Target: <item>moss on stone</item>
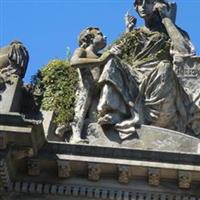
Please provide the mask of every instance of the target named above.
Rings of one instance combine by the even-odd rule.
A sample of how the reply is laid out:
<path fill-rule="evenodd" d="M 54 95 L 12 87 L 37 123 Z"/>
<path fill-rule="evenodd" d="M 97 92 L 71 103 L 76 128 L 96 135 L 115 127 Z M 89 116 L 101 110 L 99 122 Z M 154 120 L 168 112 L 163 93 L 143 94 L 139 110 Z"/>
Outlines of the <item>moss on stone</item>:
<path fill-rule="evenodd" d="M 135 61 L 138 60 L 146 62 L 152 60 L 156 59 L 158 60 L 171 59 L 170 56 L 170 44 L 169 39 L 167 35 L 163 33 L 156 32 L 150 33 L 152 32 L 146 32 L 142 29 L 135 29 L 134 31 L 127 33 L 123 34 L 120 38 L 113 43 L 114 44 L 119 45 L 122 50 L 122 53 L 121 58 L 123 61 L 131 66 L 134 66 Z M 148 38 L 152 43 L 156 43 L 159 40 L 161 40 L 160 45 L 160 50 L 156 50 L 154 54 L 153 50 L 148 56 L 144 57 L 137 58 L 138 54 L 142 52 L 144 47 L 144 41 Z"/>

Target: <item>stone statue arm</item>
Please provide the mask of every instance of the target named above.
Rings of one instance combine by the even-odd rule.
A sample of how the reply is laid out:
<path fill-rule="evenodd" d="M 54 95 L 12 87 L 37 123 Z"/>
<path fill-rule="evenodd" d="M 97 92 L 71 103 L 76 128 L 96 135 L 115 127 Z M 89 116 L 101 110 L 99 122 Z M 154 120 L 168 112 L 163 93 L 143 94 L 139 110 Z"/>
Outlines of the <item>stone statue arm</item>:
<path fill-rule="evenodd" d="M 125 27 L 126 25 L 125 33 L 128 33 L 132 31 L 135 26 L 137 22 L 137 19 L 133 16 L 129 15 L 128 11 L 125 16 Z"/>
<path fill-rule="evenodd" d="M 77 48 L 79 49 L 75 50 L 74 54 L 71 59 L 70 62 L 71 66 L 77 68 L 88 68 L 94 67 L 99 65 L 100 66 L 106 63 L 112 56 L 112 54 L 111 53 L 107 51 L 102 54 L 99 58 L 88 58 L 85 49 L 81 48 Z"/>
<path fill-rule="evenodd" d="M 9 64 L 8 55 L 6 54 L 0 54 L 0 69 L 4 67 L 2 66 L 5 66 Z M 0 50 L 1 52 L 1 48 Z"/>
<path fill-rule="evenodd" d="M 158 3 L 155 5 L 155 9 L 157 9 L 162 19 L 162 22 L 165 27 L 168 34 L 172 42 L 173 50 L 175 54 L 188 55 L 194 54 L 194 49 L 191 43 L 187 37 L 183 34 L 181 33 L 180 29 L 176 26 L 171 17 L 172 14 L 171 13 L 173 12 L 171 4 L 169 4 L 168 8 L 166 4 Z"/>

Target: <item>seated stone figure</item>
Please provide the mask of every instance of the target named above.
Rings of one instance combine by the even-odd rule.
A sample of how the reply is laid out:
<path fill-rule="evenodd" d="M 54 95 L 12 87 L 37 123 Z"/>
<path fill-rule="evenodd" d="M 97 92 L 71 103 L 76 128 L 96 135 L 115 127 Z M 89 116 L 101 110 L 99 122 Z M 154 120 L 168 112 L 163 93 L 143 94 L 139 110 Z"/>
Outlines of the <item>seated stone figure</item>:
<path fill-rule="evenodd" d="M 71 66 L 78 70 L 79 78 L 79 87 L 76 94 L 75 113 L 74 121 L 72 124 L 73 135 L 70 143 L 84 142 L 85 141 L 81 138 L 85 137 L 81 135 L 86 117 L 91 121 L 96 121 L 97 114 L 96 110 L 97 104 L 99 97 L 99 91 L 98 80 L 102 71 L 104 64 L 111 58 L 111 54 L 106 52 L 102 55 L 98 52 L 106 46 L 106 38 L 98 28 L 90 27 L 85 29 L 80 33 L 79 40 L 79 45 L 80 47 L 76 49 L 72 57 L 70 62 Z"/>
<path fill-rule="evenodd" d="M 12 81 L 12 76 L 15 76 L 20 78 L 21 79 L 24 77 L 27 67 L 29 59 L 29 55 L 28 52 L 24 46 L 20 41 L 13 41 L 8 45 L 0 48 L 0 94 L 4 92 L 9 85 L 11 85 Z M 1 101 L 1 97 L 0 95 L 0 99 Z"/>
<path fill-rule="evenodd" d="M 174 58 L 180 55 L 185 56 L 191 56 L 195 54 L 193 47 L 186 32 L 183 31 L 174 24 L 175 16 L 174 9 L 174 5 L 162 0 L 136 0 L 134 4 L 137 12 L 145 20 L 145 26 L 126 33 L 118 42 L 118 46 L 115 48 L 121 49 L 122 53 L 121 58 L 126 61 L 126 65 L 116 59 L 107 63 L 102 71 L 99 83 L 102 87 L 101 91 L 101 96 L 98 107 L 98 113 L 103 118 L 98 120 L 100 124 L 113 124 L 119 132 L 128 134 L 133 132 L 136 124 L 147 124 L 175 130 L 186 133 L 188 129 L 188 124 L 190 99 L 179 81 L 176 74 L 173 69 L 174 65 Z M 130 113 L 132 115 L 130 119 L 119 121 L 122 119 L 114 120 L 113 113 L 121 112 L 121 109 L 126 113 Z M 133 76 L 135 80 L 135 84 L 130 80 Z M 116 101 L 121 103 L 121 105 L 118 103 L 116 107 Z M 122 109 L 126 108 L 127 110 Z"/>
<path fill-rule="evenodd" d="M 3 74 L 6 76 L 8 76 L 12 74 L 18 75 L 21 78 L 23 78 L 25 74 L 27 67 L 29 59 L 29 55 L 28 52 L 24 46 L 20 41 L 12 41 L 9 45 L 4 47 L 0 48 L 0 72 L 1 76 Z"/>

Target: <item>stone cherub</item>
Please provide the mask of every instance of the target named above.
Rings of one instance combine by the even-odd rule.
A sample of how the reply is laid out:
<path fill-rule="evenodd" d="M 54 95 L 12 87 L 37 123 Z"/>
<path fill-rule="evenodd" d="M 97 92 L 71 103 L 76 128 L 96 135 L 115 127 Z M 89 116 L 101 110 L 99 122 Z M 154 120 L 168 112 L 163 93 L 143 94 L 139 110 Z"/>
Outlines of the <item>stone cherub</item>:
<path fill-rule="evenodd" d="M 70 62 L 71 66 L 78 70 L 79 78 L 79 86 L 76 97 L 75 110 L 75 115 L 74 120 L 72 124 L 72 128 L 73 134 L 72 138 L 70 141 L 71 143 L 84 142 L 81 135 L 86 117 L 87 117 L 91 120 L 95 121 L 97 116 L 96 115 L 96 110 L 95 108 L 98 102 L 99 97 L 98 96 L 99 92 L 98 80 L 102 71 L 102 68 L 105 64 L 110 58 L 111 54 L 106 52 L 101 55 L 99 52 L 101 50 L 106 46 L 106 38 L 98 28 L 90 27 L 85 29 L 80 33 L 78 41 L 79 41 L 79 48 L 76 49 L 72 57 Z"/>

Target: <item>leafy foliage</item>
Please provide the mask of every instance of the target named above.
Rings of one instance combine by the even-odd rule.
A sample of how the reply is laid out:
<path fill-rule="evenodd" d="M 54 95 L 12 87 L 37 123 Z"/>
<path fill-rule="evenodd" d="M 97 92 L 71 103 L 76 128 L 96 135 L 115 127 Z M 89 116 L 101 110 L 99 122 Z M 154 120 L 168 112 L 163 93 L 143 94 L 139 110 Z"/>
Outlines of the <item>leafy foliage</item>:
<path fill-rule="evenodd" d="M 73 119 L 74 113 L 74 108 L 75 96 L 76 88 L 78 80 L 78 75 L 75 69 L 71 67 L 68 61 L 65 61 L 56 59 L 51 61 L 38 72 L 36 76 L 33 76 L 32 83 L 35 87 L 34 96 L 37 103 L 41 105 L 41 109 L 45 110 L 54 111 L 55 113 L 55 122 L 59 124 L 68 124 Z"/>
<path fill-rule="evenodd" d="M 170 59 L 169 48 L 170 48 L 170 44 L 168 41 L 168 37 L 166 34 L 162 33 L 163 34 L 157 33 L 159 34 L 153 33 L 154 34 L 149 33 L 145 33 L 143 30 L 139 29 L 135 29 L 135 30 L 122 35 L 119 39 L 114 42 L 114 44 L 119 45 L 122 50 L 122 53 L 121 58 L 123 61 L 131 66 L 134 66 L 135 61 L 137 60 L 146 61 L 144 62 L 149 61 L 153 59 L 163 60 L 164 59 Z M 159 40 L 163 41 L 161 45 L 160 47 L 159 45 L 159 50 L 157 49 L 151 49 L 152 53 L 147 56 L 142 56 L 138 57 L 138 53 L 139 54 L 143 51 L 145 38 L 151 38 L 151 42 L 155 43 Z"/>

